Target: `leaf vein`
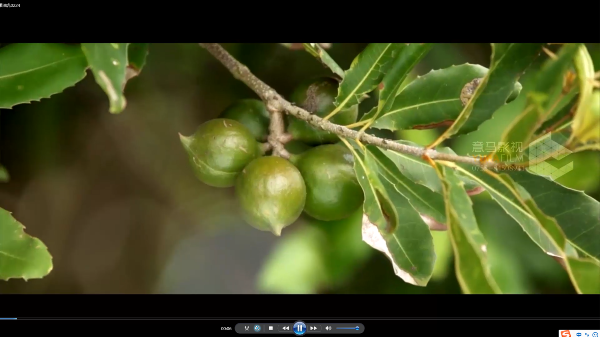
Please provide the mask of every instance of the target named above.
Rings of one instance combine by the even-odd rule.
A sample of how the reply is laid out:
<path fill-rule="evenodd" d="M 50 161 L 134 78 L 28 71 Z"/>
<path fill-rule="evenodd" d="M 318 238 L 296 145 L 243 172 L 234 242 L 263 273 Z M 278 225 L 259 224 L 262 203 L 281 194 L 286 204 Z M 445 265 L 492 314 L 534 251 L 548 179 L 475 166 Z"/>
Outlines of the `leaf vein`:
<path fill-rule="evenodd" d="M 0 80 L 6 78 L 10 77 L 24 74 L 38 70 L 43 68 L 52 66 L 59 63 L 67 61 L 71 59 L 82 57 L 84 57 L 83 55 L 79 55 L 57 61 L 31 69 L 19 72 L 0 76 Z"/>
<path fill-rule="evenodd" d="M 16 256 L 13 255 L 3 251 L 0 251 L 0 254 L 7 256 L 7 257 L 23 261 L 26 261 L 26 259 Z"/>
<path fill-rule="evenodd" d="M 405 110 L 416 108 L 433 104 L 442 103 L 446 102 L 459 101 L 459 99 L 457 98 L 452 98 L 454 99 L 449 99 L 432 101 L 413 105 L 411 106 L 404 107 L 396 110 L 393 110 L 381 116 L 380 118 L 382 118 L 386 116 L 398 113 Z"/>

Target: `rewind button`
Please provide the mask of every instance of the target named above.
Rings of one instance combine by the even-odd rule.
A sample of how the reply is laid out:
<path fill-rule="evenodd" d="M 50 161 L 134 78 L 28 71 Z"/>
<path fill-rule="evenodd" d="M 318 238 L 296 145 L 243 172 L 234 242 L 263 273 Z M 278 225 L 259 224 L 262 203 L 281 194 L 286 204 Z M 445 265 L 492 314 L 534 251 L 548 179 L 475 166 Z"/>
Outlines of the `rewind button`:
<path fill-rule="evenodd" d="M 320 332 L 321 330 L 321 325 L 309 324 L 307 324 L 307 331 L 310 332 Z"/>

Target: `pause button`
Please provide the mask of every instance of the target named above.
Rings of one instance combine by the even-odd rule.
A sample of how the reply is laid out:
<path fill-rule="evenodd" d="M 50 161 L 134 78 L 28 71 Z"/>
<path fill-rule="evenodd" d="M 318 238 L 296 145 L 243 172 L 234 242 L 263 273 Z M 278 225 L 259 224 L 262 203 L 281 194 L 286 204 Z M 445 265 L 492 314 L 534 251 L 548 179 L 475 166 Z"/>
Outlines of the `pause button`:
<path fill-rule="evenodd" d="M 293 326 L 293 330 L 296 335 L 301 335 L 305 334 L 307 329 L 306 325 L 302 322 L 295 322 Z"/>

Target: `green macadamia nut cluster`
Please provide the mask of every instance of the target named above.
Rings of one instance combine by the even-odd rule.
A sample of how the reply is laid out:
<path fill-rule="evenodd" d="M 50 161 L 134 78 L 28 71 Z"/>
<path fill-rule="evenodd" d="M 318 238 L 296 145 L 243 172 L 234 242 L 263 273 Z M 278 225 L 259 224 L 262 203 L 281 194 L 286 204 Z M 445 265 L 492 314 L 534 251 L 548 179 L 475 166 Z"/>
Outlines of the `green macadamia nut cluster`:
<path fill-rule="evenodd" d="M 267 231 L 279 236 L 284 228 L 295 222 L 303 212 L 310 217 L 323 221 L 334 221 L 346 218 L 363 205 L 364 195 L 355 175 L 353 154 L 340 143 L 336 135 L 313 127 L 306 123 L 291 116 L 286 117 L 285 128 L 291 139 L 285 142 L 285 148 L 290 154 L 289 159 L 269 154 L 269 147 L 264 146 L 269 134 L 270 115 L 263 102 L 255 99 L 242 99 L 227 107 L 217 118 L 204 123 L 190 136 L 180 136 L 184 148 L 188 155 L 190 163 L 197 178 L 207 185 L 221 188 L 234 187 L 236 195 L 244 220 L 256 229 Z M 292 100 L 308 111 L 321 117 L 325 116 L 335 108 L 333 103 L 337 94 L 338 82 L 330 78 L 319 78 L 302 84 L 292 93 Z M 332 123 L 349 124 L 356 122 L 359 109 L 355 105 L 332 117 Z"/>

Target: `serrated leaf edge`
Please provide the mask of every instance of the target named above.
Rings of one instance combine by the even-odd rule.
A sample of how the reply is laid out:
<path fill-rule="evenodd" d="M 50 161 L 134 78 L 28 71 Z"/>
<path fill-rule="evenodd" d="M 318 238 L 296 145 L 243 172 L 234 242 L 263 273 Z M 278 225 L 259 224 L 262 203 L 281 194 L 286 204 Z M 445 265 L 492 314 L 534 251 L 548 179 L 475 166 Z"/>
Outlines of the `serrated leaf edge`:
<path fill-rule="evenodd" d="M 22 279 L 25 281 L 32 279 L 41 279 L 48 275 L 54 268 L 53 263 L 53 257 L 48 248 L 46 244 L 38 238 L 31 235 L 25 232 L 26 227 L 20 222 L 16 218 L 12 217 L 12 222 L 16 223 L 16 224 L 25 235 L 29 237 L 38 242 L 41 246 L 35 248 L 38 249 L 46 249 L 48 253 L 50 260 L 50 267 L 46 274 L 42 276 L 38 277 L 28 278 L 21 276 L 2 278 L 0 280 L 4 281 L 8 281 L 12 279 Z M 24 260 L 14 256 L 0 250 L 0 254 L 10 257 L 14 259 L 17 259 Z M 12 216 L 13 212 L 6 210 L 4 210 Z"/>
<path fill-rule="evenodd" d="M 71 85 L 66 87 L 60 91 L 49 95 L 47 96 L 40 97 L 39 99 L 34 99 L 27 101 L 19 102 L 7 107 L 0 107 L 0 109 L 13 109 L 15 106 L 23 104 L 31 104 L 35 102 L 41 102 L 42 99 L 49 99 L 54 96 L 62 93 L 66 90 L 70 88 L 74 87 L 80 82 L 87 76 L 87 71 L 89 68 L 89 64 L 83 71 L 83 76 L 78 80 Z M 72 59 L 77 57 L 73 57 L 66 59 L 60 61 L 60 62 Z M 85 55 L 80 55 L 82 56 L 77 56 L 85 58 Z M 12 75 L 16 75 L 14 74 L 9 74 Z M 54 64 L 57 62 L 53 63 Z M 40 68 L 42 67 L 37 67 Z"/>

